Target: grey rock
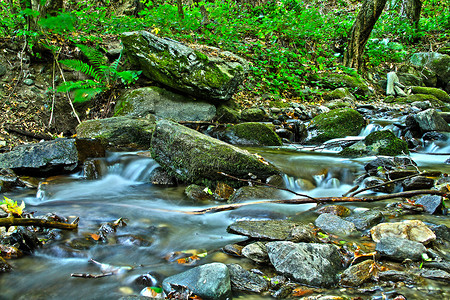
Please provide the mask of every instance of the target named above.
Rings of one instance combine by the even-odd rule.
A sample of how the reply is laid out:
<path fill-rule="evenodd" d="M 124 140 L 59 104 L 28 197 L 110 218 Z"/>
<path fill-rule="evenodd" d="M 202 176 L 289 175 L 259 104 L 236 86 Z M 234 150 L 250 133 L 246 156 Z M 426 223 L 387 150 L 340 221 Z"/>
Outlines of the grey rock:
<path fill-rule="evenodd" d="M 76 127 L 77 137 L 86 138 L 94 138 L 100 140 L 105 146 L 114 147 L 127 147 L 137 149 L 147 149 L 150 145 L 152 135 L 156 125 L 156 120 L 154 116 L 150 116 L 146 119 L 126 116 L 118 117 L 84 121 Z"/>
<path fill-rule="evenodd" d="M 105 154 L 105 149 L 101 146 L 99 142 L 93 140 L 73 139 L 57 139 L 55 140 L 18 146 L 13 149 L 12 151 L 0 154 L 0 169 L 12 169 L 17 174 L 24 174 L 38 176 L 46 176 L 50 174 L 54 175 L 60 173 L 67 173 L 72 171 L 79 167 L 84 160 L 89 157 L 103 157 Z"/>
<path fill-rule="evenodd" d="M 410 283 L 410 284 L 415 282 L 415 280 L 414 276 L 403 271 L 392 270 L 388 270 L 386 271 L 382 271 L 378 273 L 378 276 L 379 280 L 383 281 L 402 282 L 406 283 Z"/>
<path fill-rule="evenodd" d="M 267 290 L 269 287 L 268 281 L 260 275 L 250 272 L 246 270 L 238 264 L 228 264 L 227 266 L 229 270 L 232 290 L 244 291 L 248 291 L 258 293 L 260 293 Z"/>
<path fill-rule="evenodd" d="M 167 294 L 174 290 L 173 285 L 186 287 L 196 295 L 203 299 L 226 299 L 231 297 L 231 288 L 229 271 L 226 265 L 221 263 L 209 263 L 211 264 L 202 265 L 181 273 L 169 277 L 164 280 L 162 285 L 164 290 Z"/>
<path fill-rule="evenodd" d="M 438 195 L 426 195 L 414 200 L 416 205 L 417 204 L 418 204 L 423 206 L 426 212 L 430 213 L 431 214 L 438 213 L 441 211 L 442 207 L 442 197 Z"/>
<path fill-rule="evenodd" d="M 371 174 L 373 174 L 372 171 L 376 172 L 379 167 L 381 167 L 386 170 L 393 170 L 397 168 L 403 168 L 407 166 L 416 166 L 417 164 L 409 157 L 377 157 L 377 158 L 371 161 L 364 166 L 365 170 Z"/>
<path fill-rule="evenodd" d="M 169 175 L 167 171 L 160 167 L 158 167 L 151 173 L 150 182 L 154 185 L 167 185 L 171 186 L 176 184 L 176 182 L 175 178 Z"/>
<path fill-rule="evenodd" d="M 315 221 L 315 225 L 320 228 L 329 233 L 340 235 L 348 235 L 357 230 L 356 229 L 355 225 L 351 222 L 345 220 L 333 214 L 328 213 L 324 213 L 319 216 Z"/>
<path fill-rule="evenodd" d="M 267 242 L 266 247 L 270 260 L 276 271 L 293 279 L 297 282 L 313 286 L 329 286 L 338 282 L 338 273 L 342 270 L 341 259 L 337 246 L 331 245 L 310 243 L 296 243 L 283 241 Z"/>
<path fill-rule="evenodd" d="M 227 231 L 231 233 L 243 235 L 258 239 L 277 240 L 287 240 L 291 235 L 292 230 L 297 226 L 302 226 L 297 224 L 290 221 L 284 220 L 263 220 L 259 221 L 238 221 L 228 226 Z"/>
<path fill-rule="evenodd" d="M 170 119 L 177 121 L 210 121 L 215 117 L 216 111 L 215 106 L 209 103 L 202 101 L 197 101 L 191 97 L 184 96 L 158 87 L 145 87 L 133 90 L 125 94 L 119 98 L 115 107 L 115 116 L 121 116 L 126 115 L 144 118 L 151 114 L 161 118 Z"/>
<path fill-rule="evenodd" d="M 210 181 L 219 181 L 224 179 L 224 175 L 218 174 L 221 172 L 240 178 L 244 178 L 255 177 L 264 180 L 272 175 L 280 173 L 276 168 L 272 166 L 259 161 L 257 157 L 246 151 L 200 133 L 196 131 L 170 121 L 162 120 L 157 123 L 157 125 L 151 140 L 151 153 L 153 158 L 172 175 L 184 182 L 204 184 L 205 180 Z"/>
<path fill-rule="evenodd" d="M 407 117 L 406 121 L 406 125 L 413 130 L 418 130 L 423 133 L 430 131 L 446 132 L 450 132 L 450 127 L 446 121 L 433 109 L 430 109 L 423 111 L 416 114 L 412 114 Z"/>
<path fill-rule="evenodd" d="M 375 210 L 371 209 L 373 210 L 368 210 L 361 213 L 355 214 L 350 216 L 344 219 L 346 220 L 353 223 L 358 230 L 366 230 L 379 223 L 383 220 L 383 215 L 379 210 Z"/>
<path fill-rule="evenodd" d="M 393 192 L 395 188 L 395 184 L 394 183 L 390 183 L 386 184 L 387 180 L 379 177 L 373 176 L 371 176 L 366 178 L 363 182 L 366 187 L 374 187 L 370 189 L 373 191 L 387 193 L 391 193 Z"/>
<path fill-rule="evenodd" d="M 450 273 L 443 270 L 435 269 L 425 269 L 421 271 L 420 275 L 425 278 L 447 282 L 450 282 Z"/>
<path fill-rule="evenodd" d="M 414 65 L 418 67 L 426 67 L 432 71 L 437 74 L 438 80 L 438 84 L 444 88 L 450 80 L 450 56 L 445 54 L 441 54 L 436 52 L 420 52 L 412 55 L 409 61 Z"/>
<path fill-rule="evenodd" d="M 426 247 L 421 243 L 401 238 L 389 236 L 391 237 L 382 237 L 376 245 L 376 251 L 382 256 L 391 259 L 395 260 L 402 261 L 406 259 L 410 259 L 414 261 L 418 261 L 422 260 L 422 256 L 426 251 Z"/>
<path fill-rule="evenodd" d="M 146 31 L 139 31 L 135 32 L 128 32 L 121 34 L 121 39 L 124 46 L 124 52 L 132 63 L 142 69 L 144 75 L 153 80 L 192 96 L 210 101 L 225 101 L 230 99 L 245 78 L 249 68 L 248 62 L 238 56 L 226 51 L 222 51 L 217 48 L 202 46 L 193 49 L 177 41 L 158 37 Z"/>
<path fill-rule="evenodd" d="M 265 263 L 269 261 L 269 259 L 265 245 L 265 243 L 261 242 L 256 242 L 247 245 L 243 248 L 241 254 L 246 257 L 258 263 Z"/>

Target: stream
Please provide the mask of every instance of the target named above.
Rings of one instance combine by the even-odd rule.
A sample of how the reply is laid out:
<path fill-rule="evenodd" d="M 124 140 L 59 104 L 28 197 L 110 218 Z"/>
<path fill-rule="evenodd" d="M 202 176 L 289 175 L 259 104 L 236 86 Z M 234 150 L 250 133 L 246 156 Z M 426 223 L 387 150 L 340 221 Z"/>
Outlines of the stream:
<path fill-rule="evenodd" d="M 101 162 L 101 175 L 99 179 L 85 180 L 82 173 L 51 178 L 40 184 L 39 189 L 21 189 L 4 195 L 19 202 L 25 201 L 27 210 L 39 215 L 52 212 L 72 219 L 79 217 L 79 230 L 72 232 L 54 230 L 57 240 L 38 249 L 33 255 L 9 261 L 14 267 L 14 271 L 0 275 L 0 299 L 115 299 L 132 294 L 137 296 L 142 288 L 133 281 L 142 274 L 151 274 L 159 284 L 162 278 L 187 270 L 192 267 L 167 261 L 166 257 L 172 252 L 193 249 L 206 250 L 209 254 L 199 263 L 217 262 L 246 264 L 245 259 L 234 258 L 221 252 L 220 248 L 228 244 L 243 241 L 245 237 L 227 233 L 226 227 L 237 220 L 290 219 L 304 223 L 314 222 L 317 215 L 312 209 L 314 204 L 293 205 L 273 204 L 248 206 L 232 211 L 201 215 L 190 215 L 179 212 L 194 210 L 216 205 L 221 203 L 195 203 L 184 195 L 184 187 L 158 187 L 147 183 L 151 173 L 158 165 L 154 160 L 134 152 L 110 153 Z M 248 148 L 249 151 L 257 153 L 284 171 L 287 188 L 313 196 L 341 196 L 351 188 L 356 177 L 364 172 L 364 164 L 375 157 L 355 159 L 338 157 L 335 150 L 314 151 L 293 146 L 272 148 Z M 450 165 L 444 163 L 449 156 L 440 154 L 450 153 L 450 144 L 430 144 L 424 146 L 420 153 L 412 153 L 411 157 L 420 169 L 435 170 L 450 174 Z M 112 244 L 85 245 L 87 238 L 97 232 L 101 224 L 114 221 L 124 217 L 127 226 L 117 228 L 116 238 L 119 242 Z M 121 266 L 132 266 L 132 270 L 117 275 L 93 279 L 71 277 L 72 273 L 100 274 L 100 269 L 96 265 L 88 262 L 91 258 L 101 262 Z M 433 291 L 443 290 L 450 292 L 447 284 L 429 280 L 425 288 L 410 289 L 405 286 L 399 287 L 405 296 L 409 295 L 413 299 L 432 299 Z M 372 203 L 348 203 L 344 205 L 353 210 L 363 210 L 375 206 L 384 206 L 388 201 Z M 427 221 L 450 226 L 448 217 L 427 215 Z M 308 191 L 302 189 L 298 179 L 302 179 L 313 183 L 317 187 Z M 370 294 L 371 299 L 382 299 L 383 293 L 390 293 L 381 289 Z M 243 294 L 235 297 L 245 299 L 262 299 L 262 296 Z M 330 294 L 346 294 L 345 288 L 329 292 Z M 294 198 L 292 194 L 284 192 L 285 199 Z M 421 218 L 421 214 L 410 217 Z M 377 125 L 371 130 L 378 130 Z"/>

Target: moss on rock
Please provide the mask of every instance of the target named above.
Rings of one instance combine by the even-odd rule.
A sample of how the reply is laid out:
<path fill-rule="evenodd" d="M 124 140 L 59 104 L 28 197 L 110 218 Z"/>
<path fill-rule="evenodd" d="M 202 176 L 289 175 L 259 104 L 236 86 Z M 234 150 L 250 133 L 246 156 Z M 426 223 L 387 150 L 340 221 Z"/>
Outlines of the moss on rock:
<path fill-rule="evenodd" d="M 366 155 L 379 155 L 390 156 L 405 155 L 409 154 L 408 146 L 406 142 L 396 137 L 392 131 L 388 130 L 379 131 L 373 132 L 367 136 L 364 140 L 344 149 L 339 153 L 341 156 L 356 157 Z"/>
<path fill-rule="evenodd" d="M 308 128 L 309 136 L 306 142 L 317 143 L 321 143 L 331 139 L 357 135 L 364 127 L 366 123 L 363 117 L 356 110 L 348 108 L 339 108 L 319 115 L 313 118 Z"/>
<path fill-rule="evenodd" d="M 358 75 L 353 76 L 345 74 L 339 73 L 318 73 L 311 76 L 310 80 L 325 88 L 334 89 L 342 87 L 346 87 L 356 94 L 363 96 L 369 95 L 369 88 L 366 82 Z"/>
<path fill-rule="evenodd" d="M 272 126 L 266 124 L 255 122 L 249 122 L 245 123 L 238 124 L 228 129 L 233 132 L 236 137 L 242 142 L 238 143 L 242 145 L 265 146 L 280 146 L 283 144 L 280 138 L 274 131 Z"/>
<path fill-rule="evenodd" d="M 425 87 L 417 86 L 413 86 L 412 88 L 411 86 L 411 91 L 415 94 L 422 94 L 431 95 L 435 97 L 441 101 L 448 103 L 450 102 L 450 97 L 446 92 L 442 90 L 437 88 Z"/>

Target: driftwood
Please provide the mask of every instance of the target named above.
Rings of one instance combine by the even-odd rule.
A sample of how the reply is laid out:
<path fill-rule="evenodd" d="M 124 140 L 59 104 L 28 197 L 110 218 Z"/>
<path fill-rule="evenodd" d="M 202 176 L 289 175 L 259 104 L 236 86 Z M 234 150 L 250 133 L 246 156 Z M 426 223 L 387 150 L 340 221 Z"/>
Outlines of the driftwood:
<path fill-rule="evenodd" d="M 267 200 L 232 204 L 216 206 L 204 209 L 192 211 L 177 211 L 177 212 L 194 215 L 199 215 L 209 213 L 215 213 L 217 212 L 233 210 L 241 207 L 258 204 L 269 204 L 273 203 L 282 204 L 296 204 L 319 203 L 349 202 L 371 202 L 389 199 L 398 198 L 403 198 L 426 194 L 446 196 L 446 193 L 440 191 L 434 190 L 414 190 L 412 191 L 408 191 L 397 193 L 383 195 L 362 197 L 331 197 L 307 198 L 302 198 L 282 200 Z"/>
<path fill-rule="evenodd" d="M 78 218 L 71 223 L 65 223 L 36 218 L 21 218 L 8 217 L 4 218 L 0 218 L 0 226 L 35 226 L 49 228 L 53 228 L 69 230 L 73 230 L 78 228 Z"/>

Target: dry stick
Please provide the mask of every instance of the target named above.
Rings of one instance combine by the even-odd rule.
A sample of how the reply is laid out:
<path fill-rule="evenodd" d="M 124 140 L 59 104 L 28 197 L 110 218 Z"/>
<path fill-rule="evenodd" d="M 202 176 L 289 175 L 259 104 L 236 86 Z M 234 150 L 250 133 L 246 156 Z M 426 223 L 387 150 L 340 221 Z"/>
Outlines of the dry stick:
<path fill-rule="evenodd" d="M 29 137 L 40 140 L 52 140 L 53 138 L 52 136 L 44 134 L 40 134 L 34 133 L 16 128 L 10 125 L 5 125 L 4 127 L 8 132 L 12 132 L 16 133 Z"/>
<path fill-rule="evenodd" d="M 75 110 L 72 102 L 68 93 L 67 91 L 66 94 L 66 95 L 69 101 L 69 103 L 76 118 L 79 124 L 81 123 L 81 122 L 76 111 Z M 58 61 L 56 59 L 56 63 L 60 72 L 61 75 L 64 82 L 66 82 L 62 69 Z"/>
<path fill-rule="evenodd" d="M 59 52 L 58 55 L 56 57 L 54 55 L 54 59 L 52 69 L 52 90 L 53 88 L 52 102 L 51 113 L 48 125 L 48 127 L 50 127 L 53 119 L 53 116 L 55 104 L 56 95 L 55 94 L 55 61 L 56 61 L 58 56 L 59 56 Z"/>
<path fill-rule="evenodd" d="M 364 191 L 369 190 L 387 185 L 391 183 L 415 177 L 423 174 L 425 172 L 419 172 L 419 173 L 395 179 L 379 184 L 372 186 L 367 187 L 363 189 L 356 191 L 349 195 L 349 197 L 353 197 L 358 194 Z M 345 195 L 349 193 L 348 191 L 347 193 L 343 195 Z"/>
<path fill-rule="evenodd" d="M 245 206 L 259 204 L 269 204 L 273 203 L 284 204 L 296 204 L 319 203 L 342 202 L 371 202 L 395 198 L 404 197 L 410 197 L 418 195 L 427 194 L 445 196 L 447 194 L 436 190 L 415 190 L 413 191 L 409 191 L 391 194 L 363 197 L 323 197 L 314 199 L 308 198 L 291 199 L 283 200 L 268 200 L 233 204 L 217 206 L 199 210 L 191 211 L 175 211 L 177 212 L 194 215 L 199 215 L 208 213 L 212 213 L 224 211 L 233 210 Z"/>
<path fill-rule="evenodd" d="M 60 229 L 73 230 L 78 228 L 78 219 L 71 223 L 72 224 L 59 222 L 44 220 L 46 219 L 32 218 L 20 218 L 8 217 L 6 218 L 0 218 L 0 226 L 35 226 L 49 228 L 56 228 Z"/>
<path fill-rule="evenodd" d="M 231 175 L 227 174 L 223 172 L 217 172 L 220 174 L 233 179 L 240 181 L 247 182 L 255 184 L 262 185 L 277 189 L 282 190 L 295 194 L 295 195 L 311 199 L 312 200 L 316 200 L 316 198 L 314 198 L 305 194 L 301 194 L 286 188 L 279 187 L 269 184 L 253 180 L 249 179 L 243 179 L 235 177 Z"/>
<path fill-rule="evenodd" d="M 115 273 L 111 272 L 107 273 L 98 274 L 80 273 L 71 273 L 71 277 L 88 278 L 100 278 L 115 275 Z"/>

